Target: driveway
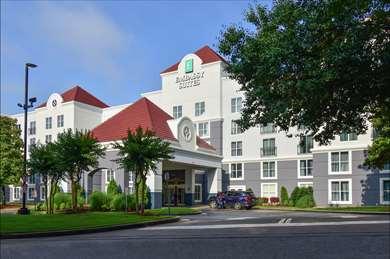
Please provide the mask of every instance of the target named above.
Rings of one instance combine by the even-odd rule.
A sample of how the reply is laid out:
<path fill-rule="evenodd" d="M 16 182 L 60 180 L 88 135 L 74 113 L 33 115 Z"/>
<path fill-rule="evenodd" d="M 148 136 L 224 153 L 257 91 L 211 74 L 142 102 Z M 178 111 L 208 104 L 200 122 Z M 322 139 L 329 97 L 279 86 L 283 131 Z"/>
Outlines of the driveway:
<path fill-rule="evenodd" d="M 84 235 L 35 239 L 1 240 L 1 259 L 26 257 L 31 258 L 186 258 L 317 258 L 390 258 L 390 232 L 389 215 L 368 215 L 267 211 L 254 210 L 246 211 L 224 210 L 205 210 L 203 214 L 183 217 L 181 221 L 176 223 L 139 229 L 117 231 Z"/>

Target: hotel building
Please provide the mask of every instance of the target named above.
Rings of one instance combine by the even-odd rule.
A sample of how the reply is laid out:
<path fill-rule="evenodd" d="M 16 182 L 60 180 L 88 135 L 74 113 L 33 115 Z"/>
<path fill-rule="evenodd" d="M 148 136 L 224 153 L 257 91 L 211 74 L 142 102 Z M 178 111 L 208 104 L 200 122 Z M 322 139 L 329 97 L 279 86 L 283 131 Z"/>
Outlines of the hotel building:
<path fill-rule="evenodd" d="M 173 159 L 159 163 L 157 172 L 149 174 L 147 184 L 151 192 L 152 207 L 160 207 L 168 202 L 167 190 L 173 195 L 175 205 L 205 203 L 208 197 L 219 191 L 230 190 L 251 190 L 259 197 L 278 197 L 282 186 L 286 187 L 289 193 L 297 186 L 313 186 L 315 200 L 318 206 L 341 205 L 367 205 L 390 204 L 390 168 L 388 164 L 383 171 L 368 170 L 362 165 L 374 133 L 371 127 L 364 135 L 346 133 L 335 137 L 330 145 L 322 146 L 315 142 L 310 135 L 300 136 L 304 129 L 292 128 L 288 132 L 280 131 L 271 124 L 258 126 L 242 131 L 235 122 L 239 117 L 244 98 L 239 84 L 229 78 L 225 71 L 226 62 L 217 52 L 207 46 L 185 56 L 176 63 L 161 72 L 161 90 L 142 94 L 142 98 L 132 104 L 109 106 L 80 87 L 75 87 L 61 94 L 53 93 L 46 102 L 29 113 L 29 144 L 41 143 L 55 141 L 58 133 L 66 129 L 90 129 L 103 146 L 107 147 L 106 157 L 100 160 L 99 170 L 85 173 L 81 182 L 88 194 L 95 190 L 104 191 L 109 181 L 113 179 L 124 189 L 128 188 L 132 191 L 134 178 L 132 172 L 126 172 L 113 161 L 117 156 L 117 152 L 110 144 L 123 138 L 126 134 L 127 129 L 134 129 L 139 126 L 153 130 L 157 136 L 169 142 L 174 150 Z M 29 177 L 27 197 L 31 200 L 44 199 L 39 177 Z M 21 196 L 19 187 L 10 186 L 9 200 L 18 200 Z M 22 126 L 23 114 L 12 115 Z M 64 191 L 69 191 L 69 186 L 64 181 L 63 186 Z"/>

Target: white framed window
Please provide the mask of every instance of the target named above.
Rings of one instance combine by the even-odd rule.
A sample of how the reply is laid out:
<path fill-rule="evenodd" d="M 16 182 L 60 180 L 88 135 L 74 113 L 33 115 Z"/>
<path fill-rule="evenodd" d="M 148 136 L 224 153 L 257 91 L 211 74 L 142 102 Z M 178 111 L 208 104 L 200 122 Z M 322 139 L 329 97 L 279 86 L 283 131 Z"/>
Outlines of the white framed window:
<path fill-rule="evenodd" d="M 176 120 L 177 119 L 182 117 L 182 105 L 177 105 L 179 106 L 173 106 L 173 116 Z"/>
<path fill-rule="evenodd" d="M 45 141 L 46 145 L 47 143 L 51 143 L 52 141 L 52 135 L 45 135 Z"/>
<path fill-rule="evenodd" d="M 52 127 L 52 117 L 46 117 L 45 120 L 45 128 L 47 129 L 51 129 Z"/>
<path fill-rule="evenodd" d="M 241 128 L 238 124 L 236 120 L 232 120 L 231 123 L 231 134 L 233 135 L 240 134 L 242 133 L 242 129 Z"/>
<path fill-rule="evenodd" d="M 352 173 L 351 166 L 352 162 L 351 151 L 342 151 L 338 152 L 329 152 L 328 157 L 328 170 L 329 174 L 350 174 Z"/>
<path fill-rule="evenodd" d="M 35 184 L 35 176 L 33 173 L 32 175 L 28 175 L 26 181 L 27 179 L 27 184 Z"/>
<path fill-rule="evenodd" d="M 31 149 L 36 143 L 36 138 L 30 138 L 29 142 L 30 141 L 28 148 L 29 151 L 31 151 Z"/>
<path fill-rule="evenodd" d="M 307 159 L 309 160 L 298 160 L 298 178 L 313 178 L 313 160 L 311 159 Z"/>
<path fill-rule="evenodd" d="M 261 183 L 261 197 L 271 198 L 272 197 L 278 197 L 278 184 L 276 183 Z"/>
<path fill-rule="evenodd" d="M 261 179 L 277 179 L 277 162 L 275 161 L 263 161 L 265 162 L 261 162 Z"/>
<path fill-rule="evenodd" d="M 380 203 L 383 204 L 387 205 L 390 204 L 390 178 L 380 178 Z"/>
<path fill-rule="evenodd" d="M 388 162 L 384 164 L 383 170 L 380 171 L 380 173 L 389 173 L 390 171 L 390 162 Z"/>
<path fill-rule="evenodd" d="M 231 156 L 242 156 L 242 141 L 234 141 L 232 142 L 231 143 Z"/>
<path fill-rule="evenodd" d="M 357 135 L 356 133 L 352 133 L 344 132 L 340 134 L 340 140 L 341 142 L 346 141 L 352 141 L 357 140 Z"/>
<path fill-rule="evenodd" d="M 29 135 L 35 135 L 36 133 L 36 121 L 30 121 Z"/>
<path fill-rule="evenodd" d="M 129 189 L 129 194 L 133 194 L 135 190 L 135 189 L 133 185 L 129 185 L 128 191 Z"/>
<path fill-rule="evenodd" d="M 195 116 L 200 116 L 205 113 L 205 102 L 203 101 L 204 102 L 199 102 L 195 103 Z"/>
<path fill-rule="evenodd" d="M 329 179 L 328 182 L 328 203 L 331 204 L 352 204 L 352 179 Z"/>
<path fill-rule="evenodd" d="M 107 185 L 111 180 L 113 180 L 115 181 L 115 171 L 111 169 L 105 169 L 105 177 Z"/>
<path fill-rule="evenodd" d="M 34 186 L 28 186 L 27 191 L 27 199 L 30 200 L 34 200 L 36 197 L 36 190 Z"/>
<path fill-rule="evenodd" d="M 244 178 L 244 167 L 243 163 L 234 163 L 230 164 L 230 179 L 233 180 L 243 180 Z"/>
<path fill-rule="evenodd" d="M 270 138 L 266 139 L 263 139 L 263 146 L 260 150 L 261 152 L 261 156 L 265 157 L 266 156 L 276 156 L 277 152 L 276 152 L 277 150 L 275 144 L 275 138 Z"/>
<path fill-rule="evenodd" d="M 57 118 L 57 125 L 58 129 L 59 127 L 63 127 L 64 125 L 64 115 L 58 115 Z"/>
<path fill-rule="evenodd" d="M 307 187 L 312 187 L 313 189 L 313 182 L 299 182 L 298 181 L 297 186 L 301 188 L 302 187 L 309 188 Z"/>
<path fill-rule="evenodd" d="M 46 200 L 45 191 L 45 186 L 40 186 L 40 200 Z"/>
<path fill-rule="evenodd" d="M 194 189 L 194 201 L 197 202 L 201 202 L 202 200 L 202 185 L 200 184 L 195 184 Z"/>
<path fill-rule="evenodd" d="M 21 194 L 21 187 L 14 187 L 13 190 L 13 200 L 20 200 Z"/>
<path fill-rule="evenodd" d="M 201 122 L 203 123 L 198 123 L 198 128 L 197 126 L 198 132 L 198 136 L 201 137 L 208 137 L 209 135 L 209 123 L 207 122 Z"/>
<path fill-rule="evenodd" d="M 273 123 L 268 123 L 264 125 L 260 125 L 260 133 L 263 134 L 275 133 L 276 132 L 276 128 Z"/>
<path fill-rule="evenodd" d="M 134 183 L 135 178 L 135 174 L 131 171 L 129 173 L 129 182 Z"/>
<path fill-rule="evenodd" d="M 229 191 L 246 191 L 246 186 L 244 185 L 229 185 L 228 188 Z"/>
<path fill-rule="evenodd" d="M 236 97 L 231 99 L 231 111 L 232 113 L 241 112 L 242 106 L 242 97 Z"/>

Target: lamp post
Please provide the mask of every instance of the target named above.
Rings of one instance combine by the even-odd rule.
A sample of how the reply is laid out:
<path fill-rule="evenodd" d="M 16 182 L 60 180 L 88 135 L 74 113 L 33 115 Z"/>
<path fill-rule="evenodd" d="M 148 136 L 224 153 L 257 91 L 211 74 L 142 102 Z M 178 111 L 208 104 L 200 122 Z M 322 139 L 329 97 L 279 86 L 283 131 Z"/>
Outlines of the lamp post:
<path fill-rule="evenodd" d="M 18 213 L 23 215 L 28 214 L 29 214 L 29 210 L 26 207 L 26 195 L 27 187 L 26 181 L 27 173 L 27 125 L 28 109 L 33 107 L 33 103 L 36 102 L 36 97 L 28 98 L 28 78 L 29 68 L 33 68 L 37 67 L 37 65 L 30 63 L 26 63 L 25 66 L 25 94 L 24 105 L 18 103 L 18 106 L 24 109 L 24 161 L 23 165 L 22 188 L 22 208 L 18 209 Z M 30 102 L 30 104 L 27 103 Z"/>

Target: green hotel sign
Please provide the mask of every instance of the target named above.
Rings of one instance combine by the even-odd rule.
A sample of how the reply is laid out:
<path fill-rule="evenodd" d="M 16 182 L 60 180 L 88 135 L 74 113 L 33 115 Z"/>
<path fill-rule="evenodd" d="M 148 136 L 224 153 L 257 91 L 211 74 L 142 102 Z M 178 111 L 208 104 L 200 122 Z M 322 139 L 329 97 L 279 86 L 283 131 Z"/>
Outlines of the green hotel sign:
<path fill-rule="evenodd" d="M 189 59 L 185 61 L 185 73 L 192 73 L 193 71 L 193 59 Z"/>

